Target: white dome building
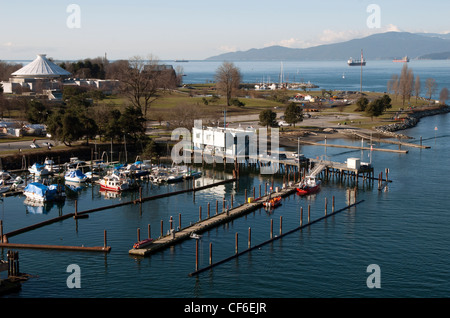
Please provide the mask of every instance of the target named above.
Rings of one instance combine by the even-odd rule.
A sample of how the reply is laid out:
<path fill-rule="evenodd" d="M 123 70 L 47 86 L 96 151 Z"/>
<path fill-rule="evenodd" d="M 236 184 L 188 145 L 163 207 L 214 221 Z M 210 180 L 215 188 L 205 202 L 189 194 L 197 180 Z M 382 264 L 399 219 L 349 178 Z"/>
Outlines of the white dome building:
<path fill-rule="evenodd" d="M 49 94 L 53 91 L 57 91 L 61 89 L 61 80 L 70 76 L 72 74 L 47 59 L 45 54 L 38 54 L 35 60 L 15 72 L 11 74 L 11 77 L 8 82 L 2 82 L 4 93 L 27 94 L 45 93 Z"/>
<path fill-rule="evenodd" d="M 60 67 L 46 58 L 46 54 L 38 54 L 35 60 L 10 75 L 16 78 L 55 78 L 66 77 L 71 75 L 71 73 Z"/>

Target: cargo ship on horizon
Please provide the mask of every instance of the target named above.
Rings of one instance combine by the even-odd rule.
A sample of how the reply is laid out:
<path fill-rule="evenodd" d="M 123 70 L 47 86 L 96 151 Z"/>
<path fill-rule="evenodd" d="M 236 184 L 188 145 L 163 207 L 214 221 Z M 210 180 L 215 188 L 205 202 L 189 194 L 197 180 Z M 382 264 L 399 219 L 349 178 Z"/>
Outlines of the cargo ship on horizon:
<path fill-rule="evenodd" d="M 406 56 L 401 59 L 394 59 L 393 62 L 401 62 L 408 63 L 410 60 L 408 56 Z"/>

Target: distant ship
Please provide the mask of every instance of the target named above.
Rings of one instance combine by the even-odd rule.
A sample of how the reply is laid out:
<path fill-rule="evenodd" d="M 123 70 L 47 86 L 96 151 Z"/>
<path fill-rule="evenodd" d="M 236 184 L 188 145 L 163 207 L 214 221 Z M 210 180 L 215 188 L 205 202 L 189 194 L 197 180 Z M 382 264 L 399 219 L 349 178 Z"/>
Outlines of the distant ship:
<path fill-rule="evenodd" d="M 187 60 L 181 59 L 183 60 L 175 60 L 175 62 L 188 62 L 188 60 Z"/>
<path fill-rule="evenodd" d="M 366 61 L 364 59 L 358 60 L 353 60 L 353 58 L 350 58 L 347 62 L 349 66 L 364 66 L 366 65 Z"/>
<path fill-rule="evenodd" d="M 363 57 L 363 52 L 361 49 L 361 59 L 359 60 L 353 60 L 353 58 L 350 58 L 347 62 L 349 66 L 365 66 L 366 64 L 366 62 Z"/>
<path fill-rule="evenodd" d="M 401 59 L 394 59 L 393 62 L 401 62 L 408 63 L 410 60 L 408 56 L 406 56 Z"/>

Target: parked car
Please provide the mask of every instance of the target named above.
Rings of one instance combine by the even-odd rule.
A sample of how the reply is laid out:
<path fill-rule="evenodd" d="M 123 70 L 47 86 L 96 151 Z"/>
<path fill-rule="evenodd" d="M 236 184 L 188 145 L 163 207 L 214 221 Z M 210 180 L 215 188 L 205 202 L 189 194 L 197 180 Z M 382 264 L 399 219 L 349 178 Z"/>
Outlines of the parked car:
<path fill-rule="evenodd" d="M 33 148 L 40 148 L 39 145 L 38 145 L 34 142 L 30 144 L 30 147 Z"/>
<path fill-rule="evenodd" d="M 278 124 L 278 126 L 281 126 L 279 127 L 284 126 L 290 126 L 290 124 L 289 124 L 285 121 L 279 121 Z"/>

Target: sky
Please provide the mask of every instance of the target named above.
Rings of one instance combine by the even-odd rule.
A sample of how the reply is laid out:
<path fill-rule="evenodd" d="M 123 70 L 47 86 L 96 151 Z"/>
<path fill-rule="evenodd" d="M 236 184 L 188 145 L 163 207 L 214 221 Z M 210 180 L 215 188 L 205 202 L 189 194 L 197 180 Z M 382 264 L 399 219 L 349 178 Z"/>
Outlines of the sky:
<path fill-rule="evenodd" d="M 8 1 L 0 0 L 0 60 L 33 60 L 37 54 L 44 53 L 57 60 L 76 60 L 107 55 L 108 59 L 125 59 L 135 56 L 145 57 L 150 55 L 161 60 L 181 59 L 200 60 L 223 53 L 277 45 L 295 48 L 302 48 L 345 41 L 387 31 L 450 33 L 450 0 L 409 1 L 359 0 L 336 1 L 326 0 L 270 0 L 228 0 L 224 1 L 206 0 L 173 1 L 135 0 L 122 1 L 114 0 L 70 0 L 34 0 Z"/>

